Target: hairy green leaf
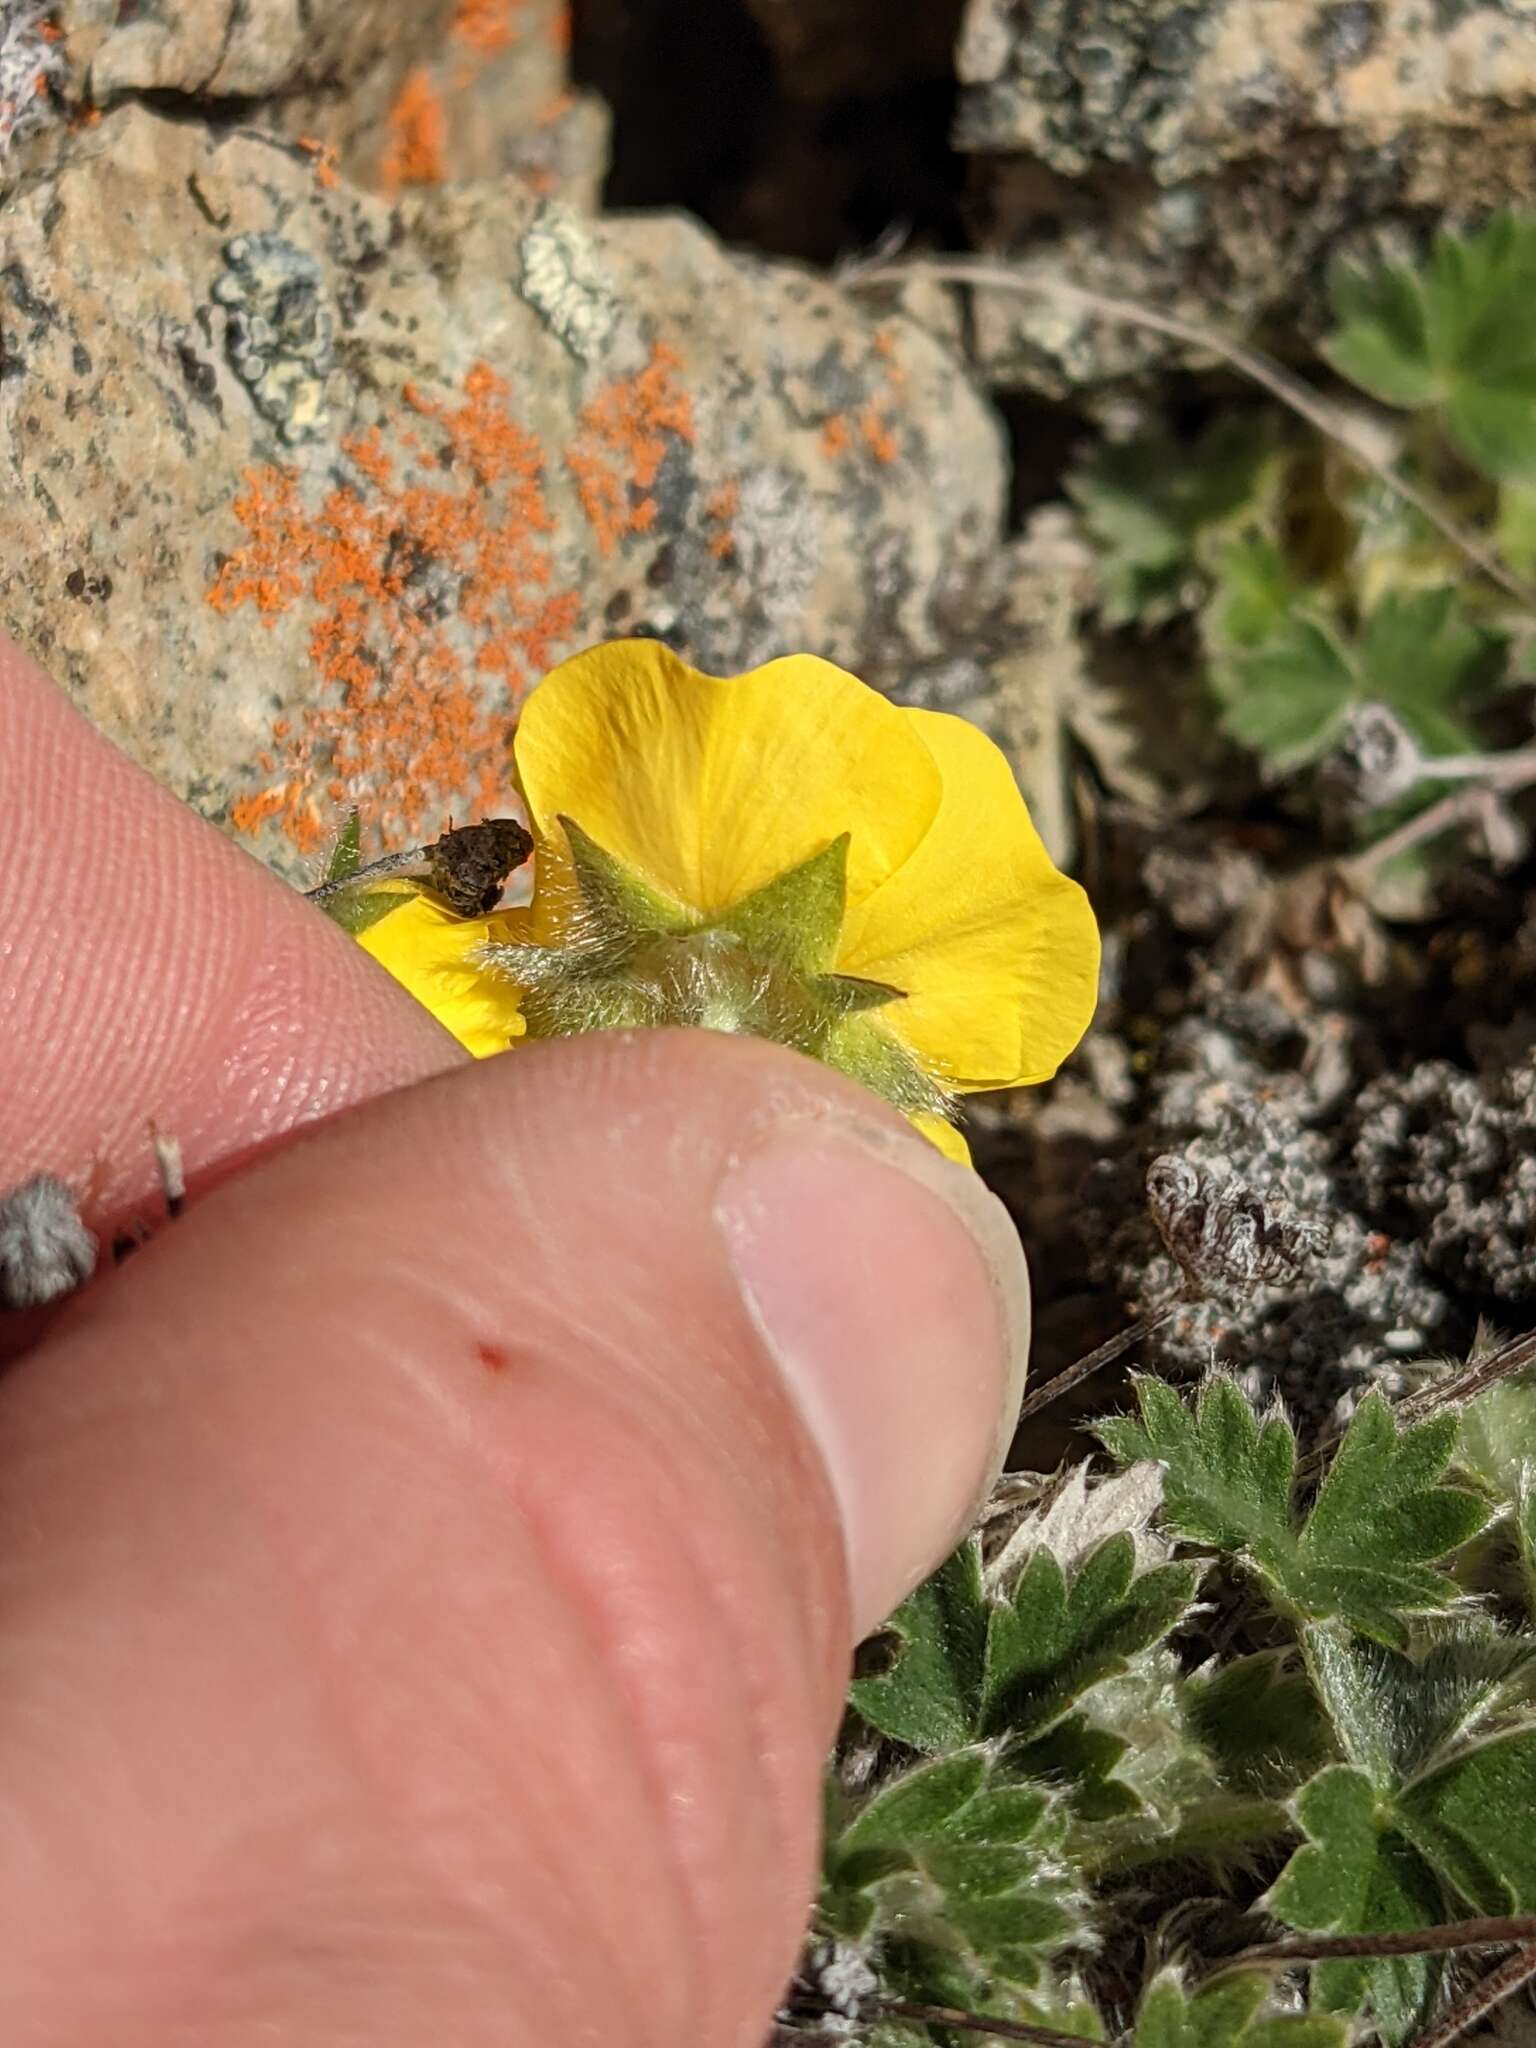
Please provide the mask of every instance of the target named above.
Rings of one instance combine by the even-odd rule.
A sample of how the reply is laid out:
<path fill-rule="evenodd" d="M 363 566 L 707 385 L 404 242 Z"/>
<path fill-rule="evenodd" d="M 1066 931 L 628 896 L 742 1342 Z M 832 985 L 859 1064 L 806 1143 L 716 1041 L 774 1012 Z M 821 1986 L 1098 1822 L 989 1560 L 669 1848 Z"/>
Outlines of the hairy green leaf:
<path fill-rule="evenodd" d="M 1289 1787 L 1321 1765 L 1330 1753 L 1330 1735 L 1312 1684 L 1289 1651 L 1265 1651 L 1193 1674 L 1184 1691 L 1191 1727 L 1216 1762 L 1224 1781 L 1233 1789 L 1266 1793 Z"/>
<path fill-rule="evenodd" d="M 974 1541 L 967 1541 L 894 1613 L 881 1633 L 883 1641 L 897 1645 L 893 1663 L 880 1674 L 855 1679 L 849 1694 L 855 1709 L 879 1732 L 925 1754 L 938 1754 L 971 1740 L 978 1733 L 988 1615 L 982 1593 L 979 1552 Z"/>
<path fill-rule="evenodd" d="M 1536 476 L 1536 339 L 1528 311 L 1536 295 L 1536 219 L 1502 213 L 1473 234 L 1440 233 L 1427 262 L 1418 267 L 1339 268 L 1331 281 L 1337 326 L 1322 348 L 1332 367 L 1387 404 L 1414 410 L 1435 409 L 1450 439 L 1474 466 L 1493 478 Z"/>
<path fill-rule="evenodd" d="M 887 1929 L 906 1943 L 908 1979 L 931 1987 L 938 1964 L 930 1949 L 946 1956 L 948 1969 L 961 1969 L 968 2004 L 997 1983 L 1026 1988 L 1039 1984 L 1046 1963 L 1078 1936 L 1083 1903 L 1059 1856 L 1062 1822 L 1046 1789 L 1017 1781 L 999 1766 L 993 1750 L 973 1748 L 902 1773 L 844 1824 L 829 1829 L 820 1917 L 832 1930 L 864 1940 Z"/>
<path fill-rule="evenodd" d="M 1401 1827 L 1419 1850 L 1477 1912 L 1500 1914 L 1536 1910 L 1536 1747 L 1536 1728 L 1488 1739 L 1404 1787 L 1395 1801 Z"/>
<path fill-rule="evenodd" d="M 1009 1598 L 994 1603 L 989 1619 L 982 1690 L 981 1731 L 990 1735 L 1039 1736 L 1065 1715 L 1090 1688 L 1125 1669 L 1131 1657 L 1162 1639 L 1193 1602 L 1199 1574 L 1190 1564 L 1166 1564 L 1135 1578 L 1135 1542 L 1124 1532 L 1098 1545 L 1069 1578 L 1049 1549 L 1037 1549 L 1017 1577 Z"/>
<path fill-rule="evenodd" d="M 1162 1971 L 1143 1996 L 1134 2034 L 1134 2048 L 1345 2048 L 1349 2035 L 1345 2022 L 1324 2016 L 1264 2015 L 1271 1989 L 1269 1979 L 1259 1971 L 1231 1971 L 1191 1994 L 1186 1991 L 1176 1970 Z"/>
<path fill-rule="evenodd" d="M 1456 1584 L 1434 1564 L 1476 1533 L 1488 1516 L 1484 1504 L 1466 1490 L 1437 1484 L 1455 1446 L 1456 1422 L 1448 1416 L 1400 1431 L 1385 1401 L 1374 1392 L 1360 1404 L 1330 1466 L 1313 1510 L 1298 1526 L 1290 1501 L 1295 1449 L 1291 1427 L 1278 1415 L 1260 1423 L 1235 1386 L 1218 1376 L 1204 1382 L 1192 1410 L 1163 1382 L 1140 1375 L 1133 1380 L 1142 1416 L 1098 1425 L 1105 1444 L 1123 1462 L 1155 1458 L 1165 1470 L 1165 1515 L 1169 1526 L 1185 1538 L 1237 1556 L 1258 1572 L 1281 1608 L 1312 1619 L 1341 1616 L 1364 1633 L 1397 1645 L 1407 1640 L 1404 1616 L 1443 1607 L 1457 1596 Z"/>

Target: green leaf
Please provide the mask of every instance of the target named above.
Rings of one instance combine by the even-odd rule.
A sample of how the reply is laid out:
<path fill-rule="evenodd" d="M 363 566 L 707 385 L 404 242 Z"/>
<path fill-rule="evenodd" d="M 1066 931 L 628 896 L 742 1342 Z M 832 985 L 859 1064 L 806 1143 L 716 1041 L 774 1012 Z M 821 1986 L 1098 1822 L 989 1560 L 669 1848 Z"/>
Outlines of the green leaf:
<path fill-rule="evenodd" d="M 925 1754 L 940 1754 L 963 1745 L 978 1733 L 987 1624 L 977 1545 L 969 1540 L 903 1603 L 881 1633 L 899 1646 L 893 1664 L 879 1675 L 854 1680 L 849 1696 L 858 1713 L 881 1733 Z"/>
<path fill-rule="evenodd" d="M 1531 1911 L 1536 1905 L 1536 1731 L 1530 1728 L 1481 1743 L 1401 1789 L 1396 1803 L 1401 1825 L 1417 1848 L 1479 1913 L 1500 1914 Z"/>
<path fill-rule="evenodd" d="M 1329 281 L 1334 314 L 1340 325 L 1322 342 L 1322 353 L 1335 370 L 1385 403 L 1411 410 L 1431 405 L 1438 395 L 1439 383 L 1430 358 L 1430 344 L 1421 280 L 1412 269 L 1385 263 L 1371 268 L 1339 262 L 1332 270 Z"/>
<path fill-rule="evenodd" d="M 1366 618 L 1359 642 L 1358 659 L 1362 687 L 1368 697 L 1390 705 L 1414 730 L 1414 716 L 1435 713 L 1450 718 L 1473 709 L 1485 698 L 1498 669 L 1503 643 L 1499 635 L 1475 623 L 1466 613 L 1460 593 L 1450 586 L 1420 590 L 1388 590 Z M 1432 729 L 1417 731 L 1433 751 L 1454 750 L 1443 746 L 1444 737 Z"/>
<path fill-rule="evenodd" d="M 1445 586 L 1419 590 L 1386 590 L 1352 639 L 1327 620 L 1294 611 L 1277 619 L 1265 636 L 1245 641 L 1212 637 L 1211 685 L 1223 707 L 1222 724 L 1232 736 L 1261 756 L 1274 772 L 1289 772 L 1323 756 L 1338 740 L 1352 710 L 1376 702 L 1391 710 L 1431 756 L 1468 752 L 1479 744 L 1469 720 L 1498 680 L 1507 649 L 1503 635 L 1471 620 L 1458 589 Z"/>
<path fill-rule="evenodd" d="M 1449 1462 L 1456 1441 L 1457 1419 L 1449 1414 L 1401 1430 L 1379 1391 L 1361 1401 L 1331 1464 L 1301 1538 L 1288 1592 L 1301 1609 L 1317 1617 L 1337 1612 L 1366 1634 L 1396 1645 L 1407 1639 L 1401 1615 L 1446 1606 L 1458 1589 L 1433 1563 L 1469 1540 L 1487 1521 L 1487 1507 L 1468 1491 L 1436 1484 Z"/>
<path fill-rule="evenodd" d="M 1449 438 L 1475 467 L 1494 478 L 1536 476 L 1536 338 L 1528 314 L 1536 294 L 1536 219 L 1503 213 L 1471 235 L 1439 234 L 1428 262 L 1414 270 L 1385 265 L 1370 272 L 1342 268 L 1333 275 L 1334 306 L 1339 325 L 1322 346 L 1331 366 L 1388 404 L 1415 410 L 1435 408 Z"/>
<path fill-rule="evenodd" d="M 886 1960 L 919 1996 L 939 1995 L 972 2006 L 999 1986 L 1036 1987 L 1048 1962 L 1082 1932 L 1084 1903 L 1079 1888 L 1059 1860 L 1062 1822 L 1046 1789 L 1018 1782 L 999 1766 L 994 1750 L 974 1748 L 901 1774 L 840 1829 L 829 1827 L 821 1913 L 825 1924 L 863 1940 L 897 1936 L 901 1956 Z"/>
<path fill-rule="evenodd" d="M 1304 1652 L 1322 1705 L 1348 1760 L 1365 1773 L 1382 1796 L 1389 1796 L 1404 1781 L 1442 1763 L 1468 1743 L 1527 1713 L 1536 1674 L 1536 1639 L 1501 1634 L 1485 1616 L 1449 1616 L 1407 1656 L 1331 1622 L 1307 1625 L 1303 1631 Z"/>
<path fill-rule="evenodd" d="M 1389 1828 L 1369 1777 L 1347 1765 L 1333 1765 L 1320 1772 L 1298 1794 L 1295 1811 L 1308 1839 L 1295 1853 L 1263 1902 L 1266 1909 L 1288 1926 L 1310 1932 L 1364 1934 L 1434 1926 L 1443 1916 L 1444 1899 L 1433 1875 L 1413 1849 Z M 1388 2042 L 1404 2041 L 1419 2023 L 1440 1978 L 1433 1958 L 1411 1956 L 1341 1961 L 1320 1966 L 1314 1972 L 1314 1997 L 1326 2009 L 1353 2015 L 1365 1998 Z"/>
<path fill-rule="evenodd" d="M 739 901 L 715 923 L 739 937 L 756 957 L 775 962 L 806 977 L 827 974 L 836 962 L 846 909 L 846 872 L 850 835 L 845 833 L 818 852 Z M 890 991 L 883 991 L 882 1000 L 890 1000 Z"/>
<path fill-rule="evenodd" d="M 1183 1538 L 1229 1553 L 1249 1553 L 1275 1571 L 1294 1549 L 1287 1473 L 1294 1470 L 1294 1433 L 1278 1414 L 1260 1424 L 1232 1382 L 1215 1375 L 1203 1382 L 1192 1410 L 1167 1383 L 1148 1375 L 1132 1375 L 1141 1419 L 1120 1418 L 1097 1425 L 1097 1432 L 1115 1457 L 1128 1465 L 1144 1458 L 1157 1461 L 1165 1472 L 1164 1521 Z M 1238 1410 L 1247 1411 L 1247 1425 L 1238 1419 Z"/>
<path fill-rule="evenodd" d="M 1209 601 L 1201 614 L 1201 632 L 1207 648 L 1216 655 L 1261 647 L 1274 637 L 1294 611 L 1302 590 L 1278 545 L 1266 536 L 1254 535 L 1226 543 L 1214 557 L 1215 584 Z"/>
<path fill-rule="evenodd" d="M 1206 552 L 1249 522 L 1266 517 L 1281 467 L 1270 424 L 1261 417 L 1225 415 L 1192 444 L 1183 447 L 1162 433 L 1127 442 L 1102 444 L 1066 481 L 1098 550 L 1102 615 L 1107 625 L 1159 623 L 1185 607 L 1200 592 L 1195 574 Z"/>
<path fill-rule="evenodd" d="M 1134 2033 L 1134 2048 L 1346 2048 L 1350 2033 L 1344 2021 L 1318 2016 L 1283 2015 L 1266 2017 L 1263 2009 L 1270 1996 L 1270 1981 L 1261 1971 L 1231 1971 L 1189 1995 L 1175 1970 L 1164 1969 L 1144 1994 Z"/>
<path fill-rule="evenodd" d="M 1459 1429 L 1455 1463 L 1501 1503 L 1512 1504 L 1523 1496 L 1530 1472 L 1536 1469 L 1536 1371 L 1527 1371 L 1494 1384 L 1465 1404 L 1459 1411 Z"/>
<path fill-rule="evenodd" d="M 1125 1670 L 1132 1656 L 1161 1640 L 1191 1606 L 1200 1574 L 1188 1564 L 1163 1565 L 1134 1578 L 1135 1540 L 1123 1531 L 1099 1544 L 1068 1579 L 1049 1549 L 1035 1550 L 1016 1579 L 1009 1598 L 992 1606 L 987 1634 L 980 1723 L 981 1733 L 1031 1738 L 1045 1733 L 1093 1686 Z"/>
<path fill-rule="evenodd" d="M 843 1829 L 838 1852 L 845 1858 L 876 1848 L 901 1847 L 942 1835 L 974 1797 L 987 1776 L 987 1757 L 981 1750 L 972 1749 L 916 1768 L 895 1778 Z"/>
<path fill-rule="evenodd" d="M 1279 623 L 1267 639 L 1211 667 L 1211 683 L 1223 708 L 1222 725 L 1231 736 L 1263 758 L 1276 772 L 1287 772 L 1322 757 L 1339 737 L 1358 691 L 1358 676 L 1346 650 L 1330 627 L 1318 619 L 1297 613 Z"/>
<path fill-rule="evenodd" d="M 323 878 L 326 883 L 343 880 L 357 870 L 361 863 L 360 811 L 355 807 L 349 812 L 346 822 L 333 847 Z"/>
<path fill-rule="evenodd" d="M 1241 1791 L 1271 1792 L 1290 1787 L 1323 1763 L 1330 1751 L 1330 1736 L 1312 1684 L 1290 1651 L 1265 1651 L 1193 1674 L 1184 1691 L 1190 1725 L 1217 1764 L 1227 1785 Z"/>
<path fill-rule="evenodd" d="M 1360 1404 L 1329 1468 L 1313 1510 L 1298 1531 L 1289 1500 L 1294 1464 L 1294 1433 L 1278 1415 L 1259 1424 L 1232 1383 L 1216 1376 L 1202 1384 L 1193 1412 L 1161 1381 L 1137 1375 L 1132 1379 L 1142 1413 L 1139 1423 L 1126 1418 L 1099 1425 L 1099 1435 L 1123 1462 L 1155 1458 L 1166 1473 L 1164 1514 L 1169 1527 L 1184 1538 L 1243 1558 L 1261 1575 L 1281 1609 L 1316 1620 L 1338 1615 L 1366 1634 L 1396 1645 L 1406 1640 L 1405 1614 L 1430 1612 L 1456 1599 L 1458 1587 L 1433 1563 L 1471 1538 L 1487 1519 L 1486 1506 L 1468 1491 L 1435 1483 L 1449 1461 L 1457 1425 L 1449 1415 L 1400 1432 L 1384 1399 L 1374 1392 Z"/>
<path fill-rule="evenodd" d="M 1061 1785 L 1074 1815 L 1082 1821 L 1099 1822 L 1119 1819 L 1140 1811 L 1144 1802 L 1136 1790 L 1115 1774 L 1130 1752 L 1130 1741 L 1110 1729 L 1094 1725 L 1084 1714 L 1073 1714 L 1012 1755 L 1015 1766 L 1032 1778 Z"/>

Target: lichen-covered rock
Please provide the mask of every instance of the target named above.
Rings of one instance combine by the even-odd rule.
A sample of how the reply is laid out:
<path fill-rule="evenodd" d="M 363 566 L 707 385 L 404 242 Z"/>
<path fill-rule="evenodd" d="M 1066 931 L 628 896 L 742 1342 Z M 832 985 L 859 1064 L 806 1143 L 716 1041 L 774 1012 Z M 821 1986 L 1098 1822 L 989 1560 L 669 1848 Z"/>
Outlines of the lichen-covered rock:
<path fill-rule="evenodd" d="M 971 0 L 957 58 L 963 86 L 956 140 L 976 155 L 977 198 L 990 247 L 1020 256 L 1040 295 L 978 294 L 978 351 L 990 377 L 1058 392 L 1191 355 L 1176 342 L 1088 316 L 1051 298 L 1052 280 L 1065 279 L 1232 332 L 1276 308 L 1315 319 L 1326 257 L 1385 234 L 1416 234 L 1431 222 L 1536 197 L 1536 19 L 1525 0 L 1432 6 L 1409 0 L 1046 0 L 1022 10 L 1005 0 Z"/>
<path fill-rule="evenodd" d="M 394 207 L 319 176 L 304 150 L 248 131 L 212 134 L 133 106 L 106 115 L 58 173 L 12 201 L 0 278 L 0 619 L 103 729 L 163 780 L 296 874 L 350 801 L 360 801 L 376 843 L 428 834 L 504 794 L 510 722 L 520 691 L 550 662 L 600 637 L 650 632 L 724 673 L 803 646 L 884 679 L 943 652 L 957 596 L 998 545 L 1005 485 L 1003 438 L 952 349 L 903 314 L 876 315 L 810 274 L 734 257 L 681 216 L 589 222 L 509 181 L 406 195 Z"/>
<path fill-rule="evenodd" d="M 126 9 L 116 0 L 59 0 L 59 90 L 66 101 L 101 109 L 135 94 L 174 94 L 186 100 L 189 112 L 233 102 L 258 109 L 264 130 L 308 143 L 326 177 L 339 168 L 353 182 L 390 193 L 409 186 L 517 173 L 542 194 L 593 209 L 606 162 L 607 115 L 594 96 L 571 91 L 567 0 L 280 0 L 182 0 L 163 8 Z"/>
<path fill-rule="evenodd" d="M 55 12 L 65 51 L 82 89 L 76 95 L 102 106 L 127 93 L 171 92 L 202 100 L 225 98 L 260 100 L 300 92 L 351 90 L 382 66 L 396 77 L 436 49 L 448 33 L 457 0 L 420 0 L 408 10 L 389 0 L 178 0 L 170 6 L 124 8 L 119 0 L 61 0 Z"/>

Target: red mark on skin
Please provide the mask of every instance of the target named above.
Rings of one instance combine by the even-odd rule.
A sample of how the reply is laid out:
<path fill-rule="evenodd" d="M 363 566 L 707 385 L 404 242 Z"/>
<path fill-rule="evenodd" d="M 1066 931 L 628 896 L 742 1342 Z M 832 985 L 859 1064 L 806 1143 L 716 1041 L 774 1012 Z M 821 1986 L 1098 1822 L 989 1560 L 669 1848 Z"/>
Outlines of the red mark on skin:
<path fill-rule="evenodd" d="M 477 1342 L 475 1349 L 478 1360 L 488 1372 L 498 1373 L 507 1369 L 511 1361 L 506 1351 L 497 1345 L 482 1340 Z"/>

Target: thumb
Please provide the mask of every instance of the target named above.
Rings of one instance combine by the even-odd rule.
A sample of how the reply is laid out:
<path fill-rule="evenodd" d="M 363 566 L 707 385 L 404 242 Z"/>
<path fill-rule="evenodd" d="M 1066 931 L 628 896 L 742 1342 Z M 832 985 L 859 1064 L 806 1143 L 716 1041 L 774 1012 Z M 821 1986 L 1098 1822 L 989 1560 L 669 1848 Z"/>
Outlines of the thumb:
<path fill-rule="evenodd" d="M 813 1882 L 817 1777 L 838 1713 L 850 1646 L 955 1542 L 999 1461 L 1021 1381 L 1028 1298 L 1017 1238 L 993 1198 L 859 1090 L 813 1064 L 753 1041 L 661 1032 L 537 1046 L 366 1104 L 220 1189 L 89 1297 L 0 1386 L 0 1755 L 7 1759 L 0 1809 L 0 2037 L 15 2048 L 232 2048 L 232 2044 L 716 2043 L 754 2048 L 793 1960 Z"/>

